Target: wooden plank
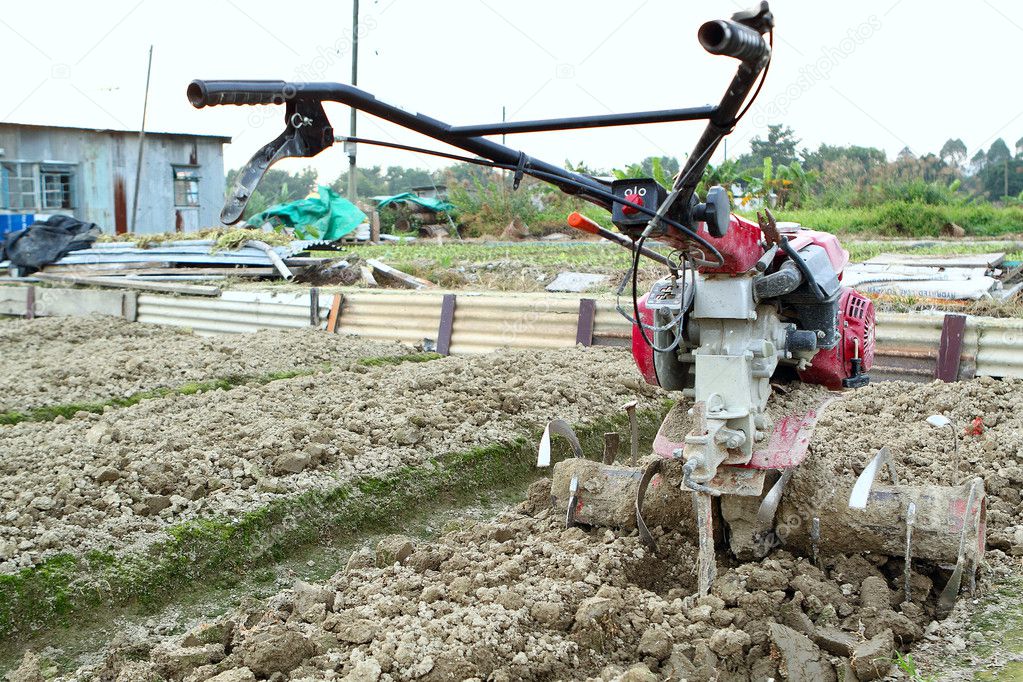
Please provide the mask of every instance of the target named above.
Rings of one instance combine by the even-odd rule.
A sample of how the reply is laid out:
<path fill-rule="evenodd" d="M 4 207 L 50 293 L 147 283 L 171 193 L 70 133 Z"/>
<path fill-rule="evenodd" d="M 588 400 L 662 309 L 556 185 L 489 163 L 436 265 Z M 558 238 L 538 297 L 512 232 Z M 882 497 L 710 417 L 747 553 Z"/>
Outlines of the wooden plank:
<path fill-rule="evenodd" d="M 309 292 L 310 312 L 310 326 L 318 327 L 320 323 L 319 302 L 319 291 L 317 287 L 311 287 Z"/>
<path fill-rule="evenodd" d="M 85 277 L 38 272 L 33 275 L 38 279 L 43 281 L 77 285 L 128 289 L 201 296 L 219 296 L 221 292 L 220 288 L 209 286 L 176 284 L 172 283 L 143 281 L 126 278 L 110 277 Z"/>
<path fill-rule="evenodd" d="M 36 307 L 35 304 L 35 298 L 36 288 L 33 286 L 29 286 L 27 290 L 26 295 L 25 318 L 31 320 L 35 318 Z"/>
<path fill-rule="evenodd" d="M 579 307 L 576 343 L 588 347 L 593 345 L 593 334 L 594 322 L 596 311 L 596 299 L 582 298 L 579 301 Z"/>
<path fill-rule="evenodd" d="M 133 322 L 137 321 L 138 309 L 138 293 L 134 291 L 128 291 L 124 293 L 122 304 L 122 314 L 125 319 L 130 322 Z"/>
<path fill-rule="evenodd" d="M 327 325 L 327 331 L 330 333 L 336 333 L 337 328 L 344 296 L 341 292 L 334 295 L 331 305 Z"/>
<path fill-rule="evenodd" d="M 24 315 L 26 308 L 27 286 L 0 286 L 0 315 L 12 315 L 20 317 Z"/>
<path fill-rule="evenodd" d="M 379 243 L 380 239 L 381 222 L 379 213 L 375 208 L 370 215 L 370 241 L 373 245 Z"/>
<path fill-rule="evenodd" d="M 373 269 L 375 274 L 383 276 L 413 289 L 420 289 L 434 287 L 433 283 L 408 274 L 394 268 L 376 259 L 367 259 L 365 263 Z"/>
<path fill-rule="evenodd" d="M 935 378 L 945 382 L 953 382 L 959 380 L 960 361 L 966 321 L 966 316 L 961 314 L 946 314 L 944 318 L 935 372 Z"/>
<path fill-rule="evenodd" d="M 451 342 L 456 302 L 456 294 L 445 294 L 442 301 L 441 312 L 436 349 L 439 354 L 445 356 L 449 355 Z"/>

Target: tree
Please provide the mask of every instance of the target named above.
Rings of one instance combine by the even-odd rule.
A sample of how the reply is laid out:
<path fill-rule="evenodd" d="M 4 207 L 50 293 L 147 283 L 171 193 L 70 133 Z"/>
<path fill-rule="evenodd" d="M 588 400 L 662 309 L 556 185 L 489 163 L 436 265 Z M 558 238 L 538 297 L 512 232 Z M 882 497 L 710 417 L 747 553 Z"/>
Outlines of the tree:
<path fill-rule="evenodd" d="M 389 166 L 384 174 L 384 178 L 387 184 L 387 191 L 392 194 L 402 193 L 410 190 L 414 187 L 427 186 L 433 184 L 433 177 L 430 171 L 419 168 L 407 168 L 399 166 Z"/>
<path fill-rule="evenodd" d="M 989 163 L 978 173 L 978 177 L 980 189 L 993 199 L 1001 198 L 1005 196 L 1016 196 L 1023 192 L 1023 159 L 1011 158 L 998 163 Z"/>
<path fill-rule="evenodd" d="M 732 191 L 733 186 L 741 180 L 741 176 L 737 162 L 735 159 L 724 161 L 717 166 L 708 164 L 701 180 L 697 188 L 697 194 L 702 197 L 710 187 L 717 185 L 724 187 L 729 193 L 730 197 L 734 198 Z"/>
<path fill-rule="evenodd" d="M 317 181 L 317 173 L 311 166 L 293 174 L 279 169 L 268 169 L 247 203 L 243 218 L 247 219 L 261 212 L 274 205 L 304 198 L 315 189 Z M 232 169 L 227 172 L 226 177 L 227 192 L 232 194 L 234 185 L 237 180 L 240 169 Z"/>
<path fill-rule="evenodd" d="M 897 154 L 896 161 L 906 162 L 916 159 L 915 155 L 911 149 L 907 146 L 904 146 L 902 150 Z"/>
<path fill-rule="evenodd" d="M 364 198 L 388 193 L 388 183 L 384 177 L 380 166 L 373 166 L 369 167 L 356 167 L 356 192 L 359 197 Z M 348 170 L 342 172 L 332 185 L 331 188 L 340 195 L 347 198 L 348 194 Z"/>
<path fill-rule="evenodd" d="M 991 145 L 986 155 L 987 165 L 1002 164 L 1012 156 L 1006 143 L 1002 138 L 998 138 Z"/>
<path fill-rule="evenodd" d="M 977 173 L 983 169 L 987 162 L 987 158 L 983 149 L 979 149 L 970 160 L 969 171 L 974 174 Z"/>
<path fill-rule="evenodd" d="M 780 166 L 777 168 L 775 185 L 779 198 L 780 207 L 800 208 L 810 195 L 811 189 L 818 179 L 818 172 L 814 170 L 805 170 L 799 161 L 793 161 L 789 164 Z"/>
<path fill-rule="evenodd" d="M 965 143 L 959 138 L 954 139 L 949 138 L 942 147 L 939 153 L 939 158 L 950 165 L 961 166 L 967 155 L 967 149 Z"/>
<path fill-rule="evenodd" d="M 1022 137 L 1015 142 L 1016 155 L 1018 157 L 1023 156 L 1023 137 Z"/>
<path fill-rule="evenodd" d="M 662 174 L 670 178 L 674 177 L 679 172 L 680 166 L 680 162 L 676 157 L 664 156 L 659 157 L 648 157 L 643 160 L 640 165 L 646 177 L 655 177 L 655 168 L 659 168 L 656 174 Z"/>
<path fill-rule="evenodd" d="M 823 171 L 828 162 L 842 162 L 848 165 L 857 167 L 863 172 L 867 172 L 875 168 L 881 167 L 887 163 L 887 157 L 884 150 L 870 147 L 853 146 L 833 146 L 822 143 L 816 151 L 804 149 L 802 153 L 804 167 L 810 170 Z"/>
<path fill-rule="evenodd" d="M 762 166 L 764 158 L 771 158 L 775 164 L 786 165 L 797 159 L 797 147 L 800 140 L 796 138 L 794 132 L 790 127 L 777 124 L 768 126 L 768 135 L 766 141 L 758 136 L 751 140 L 749 154 L 744 155 L 739 159 L 741 167 L 751 169 L 758 169 Z"/>

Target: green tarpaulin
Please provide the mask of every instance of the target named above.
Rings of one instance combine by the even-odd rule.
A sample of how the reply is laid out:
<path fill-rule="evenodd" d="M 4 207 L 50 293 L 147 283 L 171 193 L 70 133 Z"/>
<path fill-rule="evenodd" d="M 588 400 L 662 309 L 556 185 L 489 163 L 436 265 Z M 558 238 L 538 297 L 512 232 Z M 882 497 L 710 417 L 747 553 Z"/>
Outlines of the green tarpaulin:
<path fill-rule="evenodd" d="M 366 220 L 366 215 L 356 206 L 325 186 L 318 186 L 319 196 L 276 205 L 249 219 L 249 224 L 258 226 L 275 218 L 287 226 L 300 229 L 310 227 L 316 231 L 315 235 L 306 233 L 305 237 L 313 237 L 325 240 L 337 240 L 353 231 Z"/>
<path fill-rule="evenodd" d="M 450 212 L 454 209 L 454 205 L 448 202 L 434 198 L 428 198 L 420 197 L 410 192 L 400 194 L 391 196 L 376 196 L 372 197 L 373 201 L 377 202 L 377 209 L 382 208 L 390 204 L 395 203 L 408 202 L 416 204 L 437 212 Z"/>

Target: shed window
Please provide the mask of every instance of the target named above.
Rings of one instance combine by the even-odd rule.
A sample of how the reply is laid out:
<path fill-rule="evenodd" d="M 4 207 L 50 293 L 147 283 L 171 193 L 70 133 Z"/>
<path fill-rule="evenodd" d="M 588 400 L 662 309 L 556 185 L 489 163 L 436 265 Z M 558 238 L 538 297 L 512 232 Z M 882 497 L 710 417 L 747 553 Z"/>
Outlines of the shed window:
<path fill-rule="evenodd" d="M 191 167 L 173 166 L 173 173 L 175 206 L 180 207 L 195 207 L 199 206 L 199 169 L 196 167 Z"/>
<path fill-rule="evenodd" d="M 7 209 L 33 209 L 37 207 L 36 196 L 36 165 L 31 163 L 5 162 L 0 165 L 0 206 Z"/>
<path fill-rule="evenodd" d="M 73 169 L 69 166 L 45 166 L 40 167 L 40 174 L 42 189 L 42 209 L 71 209 L 75 208 L 74 177 Z"/>

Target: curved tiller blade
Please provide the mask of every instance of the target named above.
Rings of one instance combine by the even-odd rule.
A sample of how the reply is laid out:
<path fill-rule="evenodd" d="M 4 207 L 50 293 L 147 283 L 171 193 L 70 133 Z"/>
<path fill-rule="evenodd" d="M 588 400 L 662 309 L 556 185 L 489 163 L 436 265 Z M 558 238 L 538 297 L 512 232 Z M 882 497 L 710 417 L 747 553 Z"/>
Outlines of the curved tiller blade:
<path fill-rule="evenodd" d="M 875 480 L 881 467 L 887 466 L 893 485 L 898 485 L 897 475 L 890 451 L 887 446 L 881 448 L 856 480 L 850 495 L 848 506 L 853 509 L 865 509 Z"/>
<path fill-rule="evenodd" d="M 983 481 L 978 476 L 971 484 L 969 496 L 963 518 L 964 522 L 960 535 L 958 555 L 954 571 L 939 598 L 937 612 L 946 616 L 951 610 L 957 600 L 961 587 L 962 579 L 966 563 L 966 554 L 967 542 L 969 538 L 971 525 L 966 522 L 971 517 L 978 502 L 979 494 L 983 489 Z M 971 574 L 976 571 L 976 563 L 971 564 Z"/>
<path fill-rule="evenodd" d="M 537 460 L 537 467 L 542 468 L 550 467 L 551 461 L 551 434 L 560 435 L 567 439 L 573 451 L 575 457 L 582 458 L 583 456 L 581 445 L 571 426 L 565 421 L 561 419 L 554 419 L 547 424 L 540 441 Z"/>

